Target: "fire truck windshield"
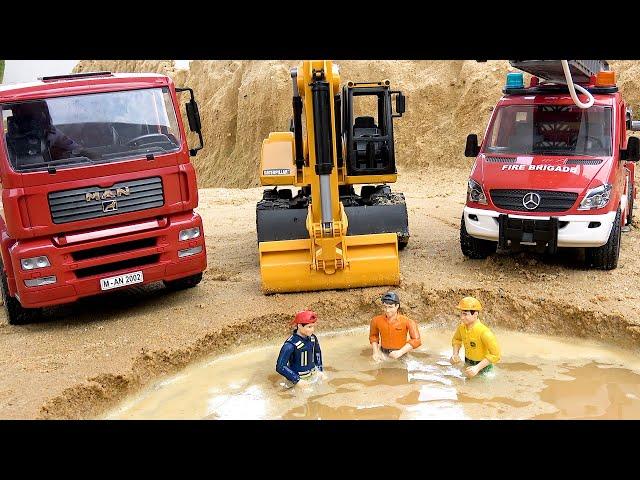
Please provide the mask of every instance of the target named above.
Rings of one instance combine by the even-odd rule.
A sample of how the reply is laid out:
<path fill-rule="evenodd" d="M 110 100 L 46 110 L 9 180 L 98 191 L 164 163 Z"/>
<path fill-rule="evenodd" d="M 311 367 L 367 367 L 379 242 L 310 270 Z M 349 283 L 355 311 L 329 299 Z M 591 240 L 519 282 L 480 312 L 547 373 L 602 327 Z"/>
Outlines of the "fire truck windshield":
<path fill-rule="evenodd" d="M 612 148 L 612 113 L 610 107 L 593 106 L 585 110 L 573 105 L 506 105 L 499 108 L 494 117 L 492 125 L 489 131 L 484 153 L 493 154 L 511 154 L 565 156 L 610 156 Z"/>
<path fill-rule="evenodd" d="M 5 139 L 10 161 L 15 170 L 27 172 L 75 166 L 86 164 L 114 162 L 150 154 L 157 155 L 178 150 L 180 146 L 180 136 L 176 115 L 168 88 L 156 88 L 50 98 L 1 105 Z"/>

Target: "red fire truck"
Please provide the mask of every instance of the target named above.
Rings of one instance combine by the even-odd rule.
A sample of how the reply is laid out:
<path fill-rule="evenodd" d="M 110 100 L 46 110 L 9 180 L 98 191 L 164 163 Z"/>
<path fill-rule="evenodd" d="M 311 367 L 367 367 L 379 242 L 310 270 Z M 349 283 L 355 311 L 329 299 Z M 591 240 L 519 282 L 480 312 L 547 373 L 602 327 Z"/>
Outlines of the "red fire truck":
<path fill-rule="evenodd" d="M 0 218 L 1 278 L 3 301 L 10 324 L 26 323 L 37 317 L 42 307 L 72 302 L 79 298 L 137 284 L 163 281 L 168 288 L 177 289 L 198 285 L 207 265 L 202 219 L 194 210 L 199 202 L 195 171 L 189 160 L 203 146 L 198 108 L 191 89 L 176 88 L 170 78 L 155 74 L 112 74 L 108 72 L 91 73 L 43 78 L 33 83 L 0 86 L 0 106 L 4 134 L 0 136 L 0 173 L 3 213 Z M 189 150 L 176 94 L 183 91 L 191 93 L 186 108 L 190 129 L 199 136 L 199 145 Z"/>
<path fill-rule="evenodd" d="M 584 248 L 586 265 L 600 269 L 613 269 L 617 267 L 622 228 L 631 223 L 635 196 L 634 167 L 640 156 L 640 141 L 635 137 L 627 138 L 627 130 L 640 130 L 640 122 L 632 121 L 632 112 L 617 89 L 614 73 L 605 61 L 571 61 L 571 73 L 580 91 L 593 98 L 591 106 L 578 104 L 571 80 L 563 81 L 558 61 L 511 61 L 514 66 L 533 74 L 529 87 L 525 87 L 522 72 L 509 73 L 504 93 L 493 112 L 480 146 L 476 135 L 468 135 L 465 156 L 476 158 L 468 183 L 467 197 L 460 228 L 460 241 L 463 254 L 470 258 L 485 258 L 498 249 L 520 249 L 522 245 L 530 245 L 540 252 L 556 252 L 559 247 Z M 541 82 L 539 77 L 546 77 L 547 82 Z"/>

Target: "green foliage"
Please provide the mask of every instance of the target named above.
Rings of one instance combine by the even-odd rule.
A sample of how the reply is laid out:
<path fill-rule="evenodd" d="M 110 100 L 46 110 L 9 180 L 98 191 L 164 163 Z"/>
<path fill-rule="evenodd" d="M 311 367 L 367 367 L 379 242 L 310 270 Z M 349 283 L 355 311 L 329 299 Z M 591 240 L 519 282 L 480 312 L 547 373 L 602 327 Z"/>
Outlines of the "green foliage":
<path fill-rule="evenodd" d="M 3 79 L 5 63 L 5 60 L 0 60 L 0 83 L 2 83 Z"/>

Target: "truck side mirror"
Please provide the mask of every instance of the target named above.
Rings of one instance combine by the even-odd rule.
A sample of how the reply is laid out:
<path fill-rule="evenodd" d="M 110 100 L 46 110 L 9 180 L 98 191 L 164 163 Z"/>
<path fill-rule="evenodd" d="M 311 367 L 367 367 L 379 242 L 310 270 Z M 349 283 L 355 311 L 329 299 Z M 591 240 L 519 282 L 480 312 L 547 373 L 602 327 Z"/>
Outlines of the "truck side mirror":
<path fill-rule="evenodd" d="M 188 91 L 190 94 L 190 100 L 185 105 L 186 112 L 190 130 L 198 135 L 199 139 L 200 145 L 195 148 L 189 149 L 190 156 L 195 156 L 198 151 L 202 149 L 204 145 L 201 130 L 201 120 L 197 103 L 194 98 L 193 89 L 186 87 L 188 88 L 176 88 L 176 92 Z"/>
<path fill-rule="evenodd" d="M 627 141 L 627 149 L 620 152 L 621 154 L 620 156 L 621 160 L 636 162 L 640 159 L 640 139 L 636 137 L 630 137 Z"/>
<path fill-rule="evenodd" d="M 401 115 L 405 112 L 405 107 L 406 97 L 401 93 L 399 93 L 396 98 L 396 112 Z"/>
<path fill-rule="evenodd" d="M 189 102 L 185 104 L 190 130 L 196 133 L 201 131 L 201 119 L 199 114 L 198 105 L 193 97 Z"/>
<path fill-rule="evenodd" d="M 640 131 L 640 121 L 635 121 L 631 120 L 630 123 L 630 128 L 628 128 L 629 130 L 634 131 Z"/>
<path fill-rule="evenodd" d="M 479 151 L 478 138 L 476 134 L 469 134 L 466 139 L 465 156 L 468 157 L 477 157 Z"/>

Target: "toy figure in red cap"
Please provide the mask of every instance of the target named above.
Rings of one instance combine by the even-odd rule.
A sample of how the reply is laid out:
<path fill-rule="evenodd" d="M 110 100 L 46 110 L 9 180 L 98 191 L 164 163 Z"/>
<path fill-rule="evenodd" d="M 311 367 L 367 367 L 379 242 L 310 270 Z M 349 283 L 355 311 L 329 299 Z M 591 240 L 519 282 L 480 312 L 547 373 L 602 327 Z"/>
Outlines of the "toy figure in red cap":
<path fill-rule="evenodd" d="M 284 343 L 281 349 L 277 360 L 276 371 L 287 379 L 293 386 L 299 382 L 310 383 L 313 378 L 324 377 L 321 351 L 319 342 L 314 333 L 317 314 L 309 309 L 296 313 L 294 321 L 296 328 L 293 333 Z"/>

